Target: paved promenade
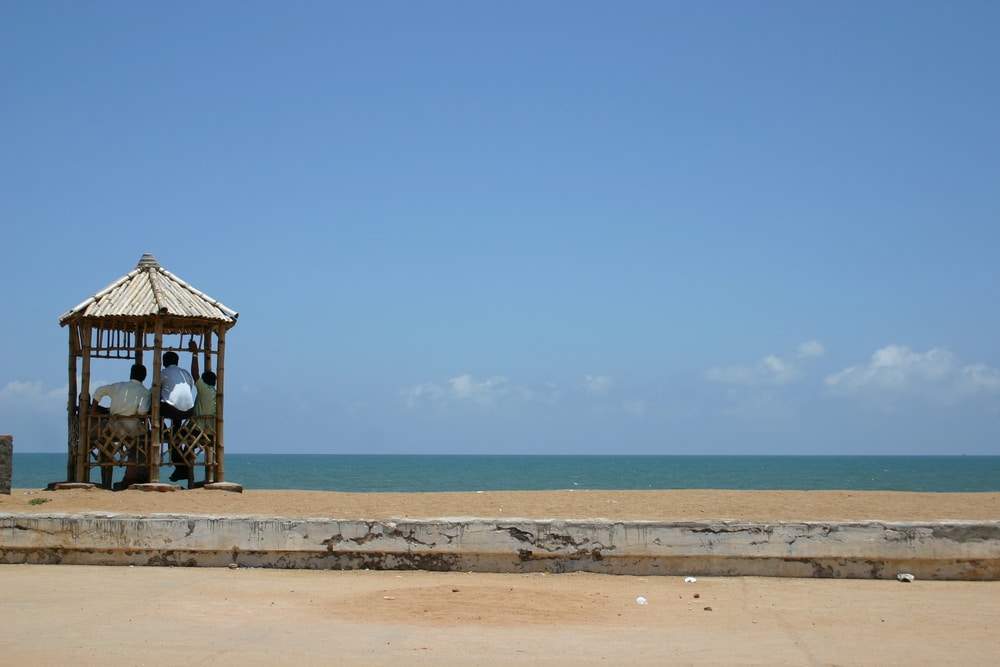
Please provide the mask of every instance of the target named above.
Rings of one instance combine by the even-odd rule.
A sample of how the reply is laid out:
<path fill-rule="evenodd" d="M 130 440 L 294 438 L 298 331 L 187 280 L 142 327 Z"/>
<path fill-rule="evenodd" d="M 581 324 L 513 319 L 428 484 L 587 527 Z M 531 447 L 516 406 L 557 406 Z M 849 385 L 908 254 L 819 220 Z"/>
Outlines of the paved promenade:
<path fill-rule="evenodd" d="M 485 574 L 406 572 L 347 572 L 257 569 L 5 565 L 1 567 L 3 612 L 0 652 L 5 664 L 270 665 L 664 665 L 994 665 L 1000 649 L 1000 582 L 955 582 L 745 578 L 700 578 L 692 584 L 679 577 L 640 577 L 585 574 Z"/>

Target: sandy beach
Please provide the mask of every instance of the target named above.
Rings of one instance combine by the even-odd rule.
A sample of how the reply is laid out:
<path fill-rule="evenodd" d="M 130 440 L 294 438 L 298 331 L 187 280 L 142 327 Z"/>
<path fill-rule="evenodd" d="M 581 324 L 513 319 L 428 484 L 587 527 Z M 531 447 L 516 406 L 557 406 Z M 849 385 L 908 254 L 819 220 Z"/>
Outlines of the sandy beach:
<path fill-rule="evenodd" d="M 242 493 L 198 489 L 167 492 L 130 491 L 114 492 L 94 488 L 53 491 L 34 489 L 14 489 L 9 497 L 0 495 L 0 513 L 61 513 L 104 512 L 139 514 L 161 513 L 236 516 L 319 517 L 366 519 L 459 517 L 591 519 L 675 521 L 696 520 L 821 521 L 883 520 L 887 521 L 1000 520 L 1000 493 L 921 493 L 853 491 L 767 491 L 689 490 L 633 491 L 575 490 L 527 492 L 391 493 L 347 493 L 291 490 L 247 490 Z"/>
<path fill-rule="evenodd" d="M 196 661 L 209 665 L 330 664 L 524 664 L 820 664 L 885 665 L 991 664 L 1000 649 L 1000 582 L 913 582 L 815 579 L 705 578 L 615 576 L 577 573 L 563 575 L 184 568 L 2 565 L 5 632 L 0 637 L 0 652 L 11 665 L 64 661 L 94 665 L 112 660 L 151 665 Z M 292 517 L 393 518 L 458 517 L 596 518 L 669 521 L 719 519 L 783 521 L 880 519 L 897 521 L 996 520 L 1000 515 L 1000 494 L 924 494 L 883 492 L 635 491 L 587 491 L 379 494 L 247 490 L 243 493 L 200 490 L 168 492 L 18 489 L 0 499 L 0 513 L 88 513 L 244 515 Z"/>

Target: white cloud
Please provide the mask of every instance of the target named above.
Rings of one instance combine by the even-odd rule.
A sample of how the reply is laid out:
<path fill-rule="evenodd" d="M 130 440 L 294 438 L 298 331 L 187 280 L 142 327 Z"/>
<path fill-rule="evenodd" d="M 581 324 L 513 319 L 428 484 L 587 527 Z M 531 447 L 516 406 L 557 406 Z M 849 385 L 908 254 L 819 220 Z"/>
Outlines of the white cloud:
<path fill-rule="evenodd" d="M 952 402 L 973 394 L 1000 390 L 1000 371 L 980 363 L 962 366 L 952 352 L 943 348 L 933 348 L 925 352 L 916 352 L 903 345 L 889 345 L 876 351 L 868 364 L 851 366 L 828 376 L 823 383 L 833 392 L 841 394 L 918 394 L 934 400 Z"/>
<path fill-rule="evenodd" d="M 16 409 L 37 412 L 51 412 L 55 407 L 65 410 L 67 398 L 67 387 L 65 386 L 45 392 L 42 381 L 22 381 L 14 380 L 9 382 L 0 389 L 0 405 L 4 408 Z"/>
<path fill-rule="evenodd" d="M 400 393 L 408 407 L 413 407 L 419 402 L 425 400 L 440 400 L 445 394 L 444 390 L 440 387 L 432 383 L 427 383 L 413 387 L 404 389 Z"/>
<path fill-rule="evenodd" d="M 961 372 L 960 386 L 971 392 L 982 391 L 995 391 L 1000 390 L 1000 370 L 987 367 L 985 364 L 979 363 L 962 367 Z"/>
<path fill-rule="evenodd" d="M 557 385 L 551 382 L 545 382 L 541 387 L 535 388 L 510 383 L 504 376 L 496 376 L 480 380 L 469 374 L 463 374 L 439 383 L 430 382 L 403 389 L 399 394 L 408 408 L 415 408 L 419 406 L 436 406 L 440 407 L 466 405 L 488 406 L 503 403 L 508 404 L 517 403 L 555 404 L 561 399 L 562 394 Z"/>
<path fill-rule="evenodd" d="M 7 403 L 17 403 L 26 400 L 35 400 L 41 395 L 42 381 L 30 382 L 26 382 L 14 380 L 7 383 L 4 387 L 0 388 L 0 401 Z"/>
<path fill-rule="evenodd" d="M 774 355 L 767 355 L 753 365 L 718 366 L 710 368 L 705 375 L 708 380 L 729 384 L 758 385 L 776 385 L 787 384 L 798 379 L 803 375 L 802 366 L 805 359 L 822 356 L 826 351 L 818 341 L 810 340 L 799 345 L 794 353 L 781 357 Z"/>
<path fill-rule="evenodd" d="M 508 389 L 505 385 L 507 381 L 504 377 L 498 376 L 482 381 L 478 381 L 466 374 L 449 380 L 450 390 L 450 395 L 454 398 L 462 400 L 469 400 L 481 403 L 488 403 L 506 394 Z"/>
<path fill-rule="evenodd" d="M 584 375 L 584 386 L 586 391 L 597 394 L 606 394 L 610 389 L 613 383 L 611 376 L 601 375 Z"/>
<path fill-rule="evenodd" d="M 420 404 L 434 404 L 438 405 L 472 403 L 482 405 L 488 405 L 512 397 L 527 401 L 536 400 L 550 400 L 554 394 L 552 390 L 537 392 L 527 388 L 510 385 L 505 377 L 495 376 L 481 381 L 468 374 L 464 374 L 452 378 L 442 383 L 431 382 L 404 389 L 399 392 L 407 406 L 412 408 Z"/>
<path fill-rule="evenodd" d="M 67 385 L 46 391 L 43 381 L 24 381 L 12 380 L 0 388 L 0 428 L 6 433 L 15 437 L 15 451 L 65 451 L 67 435 L 66 431 Z"/>
<path fill-rule="evenodd" d="M 797 349 L 797 355 L 799 358 L 818 357 L 825 355 L 825 347 L 816 340 L 810 340 L 800 344 Z"/>
<path fill-rule="evenodd" d="M 510 386 L 511 393 L 518 396 L 525 402 L 531 402 L 551 404 L 558 402 L 562 394 L 556 384 L 552 382 L 546 382 L 541 389 L 536 389 L 520 386 Z"/>

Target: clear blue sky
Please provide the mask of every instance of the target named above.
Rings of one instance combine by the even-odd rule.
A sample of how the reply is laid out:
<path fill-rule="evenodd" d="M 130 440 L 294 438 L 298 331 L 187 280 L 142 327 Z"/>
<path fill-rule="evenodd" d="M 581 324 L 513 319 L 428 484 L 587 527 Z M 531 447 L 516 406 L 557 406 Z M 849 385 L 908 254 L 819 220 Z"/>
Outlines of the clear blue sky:
<path fill-rule="evenodd" d="M 227 340 L 227 448 L 230 452 L 435 453 L 1000 454 L 1000 3 L 992 2 L 317 2 L 10 2 L 0 3 L 0 279 L 0 431 L 14 434 L 16 451 L 65 451 L 67 335 L 57 317 L 133 268 L 145 251 L 178 276 L 241 313 Z"/>

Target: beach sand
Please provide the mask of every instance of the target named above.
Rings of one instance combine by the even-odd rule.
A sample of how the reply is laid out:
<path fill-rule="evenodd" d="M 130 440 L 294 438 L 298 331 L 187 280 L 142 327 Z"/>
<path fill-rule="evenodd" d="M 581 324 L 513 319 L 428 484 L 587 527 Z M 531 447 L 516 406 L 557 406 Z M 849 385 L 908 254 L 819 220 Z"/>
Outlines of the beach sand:
<path fill-rule="evenodd" d="M 703 578 L 687 584 L 682 577 L 404 572 L 349 572 L 251 569 L 2 565 L 0 656 L 5 664 L 126 662 L 159 666 L 193 661 L 210 665 L 336 664 L 353 665 L 565 664 L 880 665 L 995 664 L 1000 651 L 1000 582 L 913 582 L 815 579 Z M 203 490 L 168 492 L 47 491 L 18 489 L 0 499 L 0 513 L 65 513 L 98 512 L 362 518 L 449 517 L 601 518 L 631 520 L 885 520 L 889 521 L 996 520 L 1000 517 L 1000 494 L 926 494 L 867 492 L 647 491 L 578 491 L 399 494 L 352 494 L 294 491 L 248 491 L 243 494 Z"/>
<path fill-rule="evenodd" d="M 315 517 L 361 519 L 468 517 L 554 519 L 593 519 L 673 521 L 696 520 L 819 521 L 883 520 L 887 521 L 1000 520 L 1000 493 L 921 493 L 849 491 L 771 491 L 681 490 L 633 491 L 576 490 L 525 492 L 498 491 L 447 493 L 348 493 L 290 490 L 248 490 L 241 493 L 200 489 L 163 492 L 133 490 L 114 492 L 99 489 L 54 491 L 14 489 L 10 496 L 0 495 L 0 513 L 58 513 L 109 512 L 135 514 L 161 513 L 239 516 Z"/>

